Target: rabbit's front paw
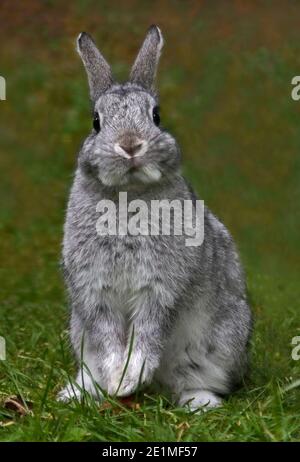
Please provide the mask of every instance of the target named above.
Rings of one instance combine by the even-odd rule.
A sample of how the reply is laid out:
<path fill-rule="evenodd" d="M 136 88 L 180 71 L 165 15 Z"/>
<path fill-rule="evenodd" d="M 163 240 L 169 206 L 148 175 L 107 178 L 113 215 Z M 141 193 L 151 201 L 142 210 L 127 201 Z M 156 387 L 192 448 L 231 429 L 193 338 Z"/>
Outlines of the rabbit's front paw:
<path fill-rule="evenodd" d="M 149 367 L 149 365 L 138 357 L 133 356 L 130 360 L 125 375 L 117 393 L 117 396 L 128 396 L 136 391 L 139 385 L 145 385 L 149 384 L 152 380 L 154 372 L 154 368 Z"/>
<path fill-rule="evenodd" d="M 118 369 L 112 373 L 108 382 L 107 390 L 110 395 L 124 396 L 128 396 L 134 392 L 138 385 L 138 380 L 135 380 L 135 378 L 128 375 L 127 371 L 125 375 L 122 380 L 123 373 L 123 369 Z"/>
<path fill-rule="evenodd" d="M 142 359 L 141 355 L 136 353 L 131 356 L 125 372 L 126 362 L 125 360 L 122 365 L 119 363 L 115 363 L 114 366 L 110 367 L 110 371 L 108 374 L 108 379 L 107 390 L 110 395 L 127 396 L 135 392 L 139 385 L 148 385 L 152 380 L 155 368 L 153 364 L 151 368 L 149 363 Z"/>
<path fill-rule="evenodd" d="M 92 396 L 98 400 L 102 400 L 103 396 L 95 380 L 84 372 L 80 371 L 77 376 L 76 382 L 71 382 L 67 384 L 67 386 L 58 393 L 57 398 L 58 401 L 66 402 L 70 402 L 72 400 L 80 400 L 82 396 L 86 393 L 90 394 Z"/>
<path fill-rule="evenodd" d="M 124 370 L 116 366 L 116 369 L 110 373 L 109 377 L 107 381 L 107 391 L 109 395 L 115 395 L 117 392 L 120 386 L 122 375 L 122 371 Z"/>

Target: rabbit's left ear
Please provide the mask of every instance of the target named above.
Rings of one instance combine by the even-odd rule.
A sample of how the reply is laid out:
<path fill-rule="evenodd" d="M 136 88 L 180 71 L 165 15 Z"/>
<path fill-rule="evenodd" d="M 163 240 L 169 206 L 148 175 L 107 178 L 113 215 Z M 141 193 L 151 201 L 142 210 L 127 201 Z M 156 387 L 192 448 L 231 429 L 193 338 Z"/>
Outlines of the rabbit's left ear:
<path fill-rule="evenodd" d="M 96 46 L 92 38 L 86 33 L 82 31 L 77 40 L 77 50 L 83 62 L 87 73 L 90 90 L 90 94 L 92 102 L 95 103 L 102 93 L 103 93 L 113 84 L 113 79 L 110 66 L 109 65 Z"/>
<path fill-rule="evenodd" d="M 163 47 L 163 37 L 161 31 L 156 25 L 152 25 L 149 29 L 145 39 L 134 63 L 131 72 L 130 77 L 130 81 L 138 84 L 149 90 L 153 89 L 157 68 L 158 63 L 162 47 Z"/>

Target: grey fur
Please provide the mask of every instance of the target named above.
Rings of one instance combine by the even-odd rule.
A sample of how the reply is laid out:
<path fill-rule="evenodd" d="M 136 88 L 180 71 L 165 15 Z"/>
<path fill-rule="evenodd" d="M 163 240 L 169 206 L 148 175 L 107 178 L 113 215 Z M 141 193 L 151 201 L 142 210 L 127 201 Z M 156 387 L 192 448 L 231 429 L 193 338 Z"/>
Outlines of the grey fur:
<path fill-rule="evenodd" d="M 92 38 L 87 33 L 83 32 L 78 36 L 77 43 L 77 50 L 82 59 L 84 65 L 87 72 L 91 99 L 94 104 L 97 101 L 101 94 L 105 92 L 110 87 L 113 82 L 111 68 L 97 48 Z"/>
<path fill-rule="evenodd" d="M 138 84 L 149 90 L 153 89 L 155 76 L 156 75 L 157 67 L 162 47 L 163 47 L 163 38 L 160 30 L 157 26 L 153 25 L 149 29 L 143 44 L 133 65 L 130 76 L 130 81 Z"/>
<path fill-rule="evenodd" d="M 125 396 L 135 391 L 143 368 L 142 383 L 153 383 L 168 389 L 181 406 L 189 402 L 192 408 L 207 404 L 213 406 L 220 404 L 220 396 L 231 392 L 234 385 L 242 380 L 247 366 L 247 347 L 251 329 L 251 313 L 246 300 L 244 277 L 233 240 L 224 225 L 206 208 L 205 213 L 205 235 L 203 244 L 198 247 L 186 247 L 185 236 L 99 236 L 96 231 L 96 222 L 99 217 L 95 207 L 101 199 L 112 199 L 118 207 L 118 191 L 128 191 L 128 201 L 138 198 L 150 203 L 152 199 L 190 199 L 195 200 L 195 195 L 180 173 L 180 150 L 174 138 L 152 122 L 152 110 L 159 102 L 151 90 L 158 57 L 158 44 L 162 42 L 161 34 L 152 27 L 132 70 L 132 81 L 122 85 L 112 84 L 103 93 L 103 85 L 89 74 L 95 75 L 89 48 L 81 48 L 82 57 L 87 66 L 93 95 L 101 95 L 95 102 L 95 110 L 100 114 L 101 130 L 98 134 L 93 130 L 84 143 L 80 153 L 74 182 L 71 190 L 64 230 L 63 257 L 64 272 L 72 309 L 71 326 L 71 339 L 78 361 L 81 354 L 81 340 L 84 332 L 84 361 L 96 382 L 111 394 L 117 391 L 127 357 L 131 329 L 134 324 L 134 345 L 127 372 L 117 395 Z M 118 148 L 125 139 L 133 144 L 144 143 L 144 154 L 137 158 L 133 168 L 133 160 L 119 155 Z M 93 383 L 88 373 L 79 374 L 77 380 L 80 386 L 95 394 Z M 60 393 L 60 399 L 68 399 L 74 392 L 68 387 Z M 98 54 L 93 50 L 96 61 Z"/>

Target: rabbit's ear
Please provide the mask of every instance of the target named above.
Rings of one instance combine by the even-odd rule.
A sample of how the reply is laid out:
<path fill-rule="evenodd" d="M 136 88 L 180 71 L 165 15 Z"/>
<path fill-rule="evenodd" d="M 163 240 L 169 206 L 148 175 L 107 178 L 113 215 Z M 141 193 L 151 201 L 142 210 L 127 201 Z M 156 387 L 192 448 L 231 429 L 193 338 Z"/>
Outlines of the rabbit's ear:
<path fill-rule="evenodd" d="M 152 25 L 149 29 L 145 39 L 141 48 L 133 65 L 130 76 L 130 81 L 138 84 L 149 90 L 153 89 L 156 72 L 161 50 L 163 46 L 163 38 L 162 34 L 160 30 L 156 25 Z"/>
<path fill-rule="evenodd" d="M 84 32 L 83 32 L 78 36 L 77 43 L 77 50 L 83 62 L 87 73 L 90 90 L 90 95 L 93 103 L 95 103 L 102 93 L 106 91 L 112 84 L 113 80 L 110 66 L 99 51 L 90 35 Z"/>

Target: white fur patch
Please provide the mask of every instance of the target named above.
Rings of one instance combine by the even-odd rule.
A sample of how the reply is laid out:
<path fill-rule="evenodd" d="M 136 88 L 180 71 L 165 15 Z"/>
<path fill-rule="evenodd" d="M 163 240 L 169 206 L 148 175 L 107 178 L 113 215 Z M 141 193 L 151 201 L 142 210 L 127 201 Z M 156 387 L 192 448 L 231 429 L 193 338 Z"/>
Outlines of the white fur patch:
<path fill-rule="evenodd" d="M 135 174 L 136 177 L 140 180 L 145 183 L 150 183 L 159 181 L 161 177 L 161 173 L 159 169 L 155 166 L 151 164 L 143 166 L 139 171 L 138 170 Z"/>

